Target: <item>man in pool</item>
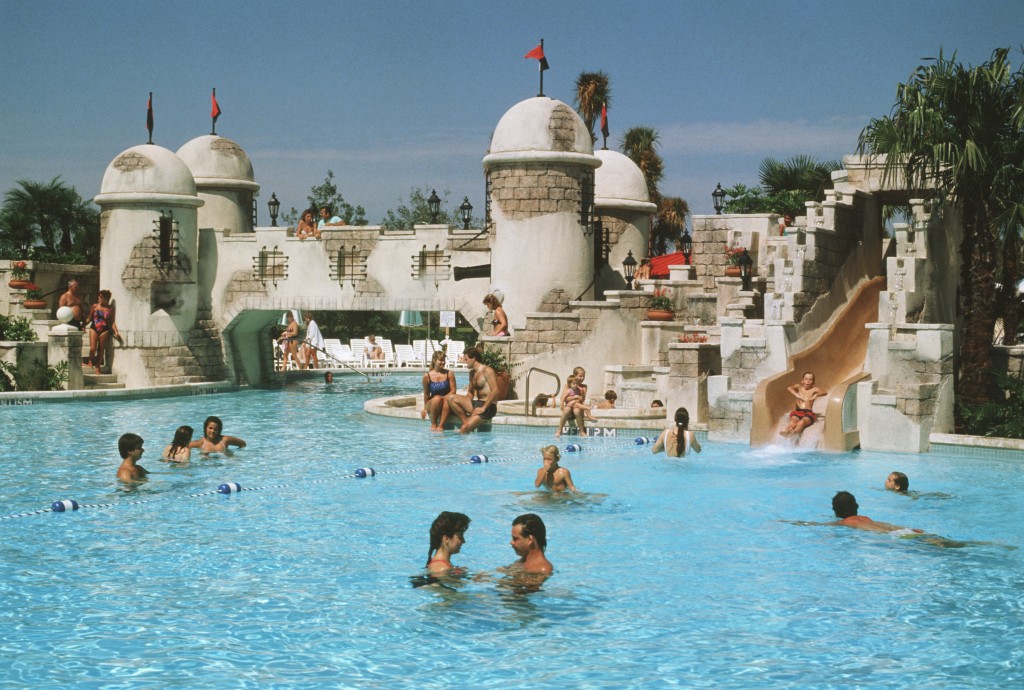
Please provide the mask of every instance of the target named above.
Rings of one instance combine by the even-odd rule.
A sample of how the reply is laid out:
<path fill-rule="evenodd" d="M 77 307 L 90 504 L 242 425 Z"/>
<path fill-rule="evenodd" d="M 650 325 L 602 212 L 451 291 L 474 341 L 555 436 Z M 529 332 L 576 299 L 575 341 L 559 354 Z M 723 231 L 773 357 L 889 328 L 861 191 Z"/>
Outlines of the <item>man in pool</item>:
<path fill-rule="evenodd" d="M 144 481 L 148 471 L 137 463 L 144 451 L 143 445 L 144 441 L 140 436 L 132 433 L 125 433 L 119 438 L 118 447 L 122 461 L 116 473 L 117 478 L 123 482 L 137 482 Z"/>
<path fill-rule="evenodd" d="M 907 534 L 921 534 L 924 530 L 916 529 L 910 529 L 882 522 L 877 522 L 866 516 L 858 515 L 859 506 L 855 498 L 851 493 L 844 491 L 838 491 L 832 499 L 832 506 L 835 516 L 840 519 L 837 524 L 867 531 L 889 533 L 905 530 Z"/>
<path fill-rule="evenodd" d="M 890 490 L 904 495 L 908 494 L 909 488 L 909 480 L 906 474 L 897 471 L 893 471 L 888 476 L 884 485 L 886 490 Z"/>
<path fill-rule="evenodd" d="M 516 517 L 512 523 L 511 540 L 511 545 L 519 558 L 512 566 L 525 573 L 548 574 L 553 573 L 553 567 L 544 554 L 546 547 L 546 528 L 541 518 L 537 514 L 528 513 Z"/>
<path fill-rule="evenodd" d="M 226 452 L 230 446 L 246 448 L 246 442 L 240 438 L 222 435 L 223 424 L 221 418 L 214 416 L 209 416 L 204 423 L 204 434 L 203 438 L 190 442 L 190 448 L 198 448 L 202 453 L 217 452 Z"/>
<path fill-rule="evenodd" d="M 468 347 L 461 356 L 470 368 L 470 380 L 467 390 L 467 395 L 451 395 L 448 402 L 450 410 L 458 416 L 462 423 L 460 433 L 467 434 L 486 420 L 492 419 L 497 412 L 496 405 L 498 390 L 496 374 L 493 369 L 482 362 L 480 351 L 474 347 Z"/>

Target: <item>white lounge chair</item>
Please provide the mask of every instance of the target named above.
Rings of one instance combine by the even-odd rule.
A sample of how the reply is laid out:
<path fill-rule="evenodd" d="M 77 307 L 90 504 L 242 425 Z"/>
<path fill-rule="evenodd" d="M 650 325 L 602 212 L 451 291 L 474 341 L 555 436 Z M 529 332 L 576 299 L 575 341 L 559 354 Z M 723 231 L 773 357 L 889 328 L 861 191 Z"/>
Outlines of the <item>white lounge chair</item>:
<path fill-rule="evenodd" d="M 464 341 L 448 341 L 446 367 L 454 369 L 456 368 L 465 369 L 469 367 L 461 361 L 461 357 L 464 352 L 466 346 Z"/>
<path fill-rule="evenodd" d="M 395 346 L 396 364 L 399 367 L 422 367 L 426 366 L 423 356 L 417 353 L 412 345 L 408 345 L 399 344 Z"/>

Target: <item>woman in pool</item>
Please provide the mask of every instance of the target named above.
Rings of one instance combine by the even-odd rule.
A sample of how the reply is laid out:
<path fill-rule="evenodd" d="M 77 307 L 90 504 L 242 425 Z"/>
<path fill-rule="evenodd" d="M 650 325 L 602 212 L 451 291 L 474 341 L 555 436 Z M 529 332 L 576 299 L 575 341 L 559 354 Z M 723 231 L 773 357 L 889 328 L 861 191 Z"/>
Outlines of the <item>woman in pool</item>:
<path fill-rule="evenodd" d="M 193 429 L 189 426 L 179 426 L 177 431 L 174 432 L 174 440 L 172 440 L 170 445 L 164 448 L 164 454 L 160 459 L 166 462 L 188 462 L 192 457 L 192 449 L 189 445 L 192 441 L 192 435 Z"/>
<path fill-rule="evenodd" d="M 446 357 L 444 351 L 436 351 L 432 357 L 430 369 L 423 377 L 424 406 L 420 417 L 425 419 L 429 413 L 431 424 L 431 431 L 443 431 L 450 411 L 447 403 L 448 399 L 456 390 L 455 374 L 444 366 Z"/>
<path fill-rule="evenodd" d="M 470 519 L 465 514 L 445 511 L 439 514 L 432 524 L 430 530 L 430 544 L 426 566 L 427 570 L 432 573 L 444 573 L 461 572 L 461 569 L 454 567 L 451 562 L 451 556 L 460 552 L 462 546 L 465 542 L 464 534 L 470 523 Z"/>
<path fill-rule="evenodd" d="M 688 430 L 689 416 L 687 409 L 682 407 L 676 410 L 674 418 L 675 424 L 661 433 L 651 452 L 656 454 L 663 451 L 670 457 L 684 457 L 691 449 L 697 453 L 701 453 L 701 447 L 693 432 Z"/>

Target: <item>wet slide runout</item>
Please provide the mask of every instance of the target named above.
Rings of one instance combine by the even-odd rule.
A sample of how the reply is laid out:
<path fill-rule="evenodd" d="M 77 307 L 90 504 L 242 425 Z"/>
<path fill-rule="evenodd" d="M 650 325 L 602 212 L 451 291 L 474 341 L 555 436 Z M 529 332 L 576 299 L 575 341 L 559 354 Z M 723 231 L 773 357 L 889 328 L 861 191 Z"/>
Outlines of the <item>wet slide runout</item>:
<path fill-rule="evenodd" d="M 794 400 L 787 387 L 800 381 L 804 372 L 814 372 L 816 386 L 828 391 L 821 449 L 847 451 L 848 437 L 843 433 L 841 414 L 843 399 L 849 386 L 869 376 L 863 369 L 870 334 L 864 325 L 878 320 L 879 295 L 886 285 L 885 276 L 878 276 L 862 284 L 816 343 L 791 357 L 789 369 L 759 382 L 754 394 L 750 442 L 752 447 L 767 445 L 779 440 L 779 421 L 794 408 Z"/>

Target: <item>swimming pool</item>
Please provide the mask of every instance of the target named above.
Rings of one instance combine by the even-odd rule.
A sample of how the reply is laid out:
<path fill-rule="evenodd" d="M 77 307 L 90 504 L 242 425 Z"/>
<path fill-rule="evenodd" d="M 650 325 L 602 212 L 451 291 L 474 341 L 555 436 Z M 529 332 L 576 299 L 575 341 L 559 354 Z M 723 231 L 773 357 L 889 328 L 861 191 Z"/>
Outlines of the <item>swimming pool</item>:
<path fill-rule="evenodd" d="M 505 430 L 465 437 L 432 434 L 423 426 L 372 418 L 362 411 L 363 400 L 417 389 L 418 376 L 370 380 L 342 376 L 330 387 L 311 380 L 275 390 L 157 400 L 0 408 L 5 434 L 0 516 L 34 513 L 1 521 L 0 685 L 103 687 L 513 687 L 920 688 L 1007 687 L 1024 681 L 1024 564 L 1018 547 L 1022 541 L 1022 465 L 1012 457 L 974 458 L 858 453 L 835 455 L 709 444 L 693 460 L 658 459 L 626 437 L 585 439 L 583 453 L 562 455 L 584 497 L 557 501 L 531 491 L 541 445 L 555 441 L 549 433 Z M 440 510 L 462 511 L 474 519 L 455 563 L 491 577 L 467 581 L 456 591 L 409 585 L 426 560 L 428 526 Z M 548 555 L 557 570 L 538 593 L 519 594 L 492 571 L 515 560 L 508 543 L 511 518 L 526 511 L 539 513 L 548 525 Z M 865 515 L 958 539 L 999 542 L 993 545 L 949 549 L 842 528 L 798 526 L 786 520 L 830 520 L 830 498 L 839 488 L 854 492 Z M 223 417 L 226 433 L 246 438 L 250 446 L 234 455 L 172 467 L 156 459 L 179 423 L 198 427 L 208 413 Z M 146 438 L 148 483 L 127 491 L 115 482 L 117 436 L 130 429 Z M 921 495 L 917 500 L 881 490 L 892 469 L 905 471 Z M 71 513 L 38 512 L 57 499 L 74 499 L 87 507 Z M 224 497 L 214 490 L 227 480 L 255 489 Z M 370 465 L 379 475 L 355 480 L 352 471 Z M 492 457 L 488 464 L 466 463 L 477 452 Z"/>

